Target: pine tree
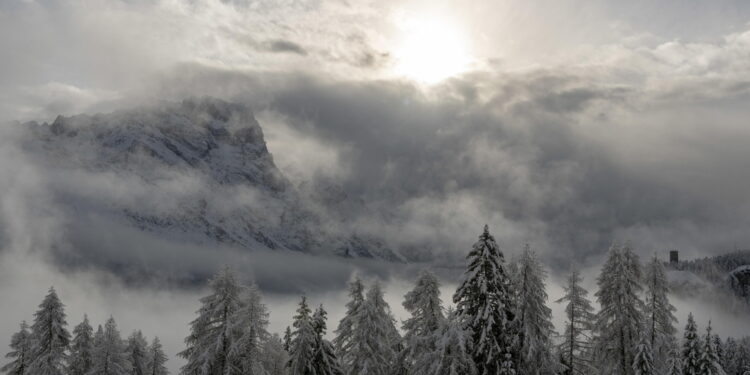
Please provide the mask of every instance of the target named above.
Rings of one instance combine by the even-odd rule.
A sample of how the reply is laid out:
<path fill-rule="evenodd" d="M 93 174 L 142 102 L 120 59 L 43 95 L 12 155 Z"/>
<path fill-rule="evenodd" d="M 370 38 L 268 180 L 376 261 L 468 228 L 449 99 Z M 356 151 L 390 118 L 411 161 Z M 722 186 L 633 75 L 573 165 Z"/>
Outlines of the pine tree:
<path fill-rule="evenodd" d="M 518 345 L 518 328 L 515 317 L 514 297 L 503 254 L 485 224 L 483 232 L 467 256 L 469 264 L 463 280 L 453 297 L 459 318 L 466 329 L 472 332 L 472 347 L 474 359 L 479 375 L 512 374 L 517 367 Z"/>
<path fill-rule="evenodd" d="M 388 305 L 385 301 L 379 284 L 375 283 L 369 290 L 365 301 L 354 325 L 355 329 L 352 340 L 355 346 L 352 352 L 353 366 L 351 370 L 351 374 L 388 375 L 392 373 L 396 355 L 394 348 L 398 346 L 399 337 Z"/>
<path fill-rule="evenodd" d="M 290 375 L 317 375 L 315 366 L 316 352 L 316 334 L 311 315 L 311 310 L 308 305 L 305 297 L 302 297 L 294 319 L 292 337 L 290 348 L 290 357 L 288 365 Z"/>
<path fill-rule="evenodd" d="M 85 375 L 90 371 L 93 359 L 94 343 L 93 329 L 90 324 L 87 316 L 84 314 L 84 320 L 74 328 L 68 367 L 68 375 Z"/>
<path fill-rule="evenodd" d="M 735 339 L 729 336 L 724 343 L 723 349 L 724 355 L 722 359 L 722 366 L 727 374 L 734 375 L 738 372 L 738 345 Z"/>
<path fill-rule="evenodd" d="M 416 358 L 410 373 L 412 375 L 475 375 L 477 370 L 473 360 L 471 346 L 471 335 L 462 328 L 463 325 L 456 315 L 454 311 L 450 311 L 447 319 L 442 319 L 439 327 L 437 331 L 433 332 L 434 340 L 434 348 L 431 352 L 426 352 Z"/>
<path fill-rule="evenodd" d="M 699 373 L 702 375 L 725 375 L 725 373 L 721 366 L 715 345 L 714 337 L 711 333 L 711 322 L 709 321 L 706 334 L 703 341 L 703 348 L 699 362 Z"/>
<path fill-rule="evenodd" d="M 675 325 L 677 321 L 673 313 L 677 310 L 670 303 L 667 295 L 669 291 L 668 283 L 663 264 L 655 255 L 645 268 L 645 285 L 646 291 L 645 314 L 647 329 L 650 341 L 650 345 L 658 358 L 664 358 L 669 349 L 670 343 L 674 338 L 676 331 Z M 664 369 L 665 363 L 657 360 L 654 366 L 658 369 Z"/>
<path fill-rule="evenodd" d="M 553 325 L 551 321 L 553 311 L 546 305 L 547 297 L 545 282 L 546 272 L 538 260 L 536 255 L 527 243 L 518 264 L 518 279 L 516 280 L 518 300 L 517 315 L 521 329 L 521 362 L 519 367 L 521 372 L 529 375 L 556 374 L 559 366 L 553 354 L 551 338 L 555 334 Z"/>
<path fill-rule="evenodd" d="M 88 375 L 128 375 L 132 367 L 128 360 L 128 356 L 125 350 L 125 345 L 118 330 L 114 319 L 110 317 L 105 324 L 103 332 L 100 338 L 94 341 L 98 344 L 94 347 L 92 367 Z"/>
<path fill-rule="evenodd" d="M 399 354 L 399 362 L 408 370 L 414 363 L 416 359 L 433 352 L 435 348 L 436 333 L 445 319 L 443 315 L 440 296 L 439 283 L 436 277 L 430 271 L 422 271 L 417 280 L 414 289 L 406 294 L 403 306 L 411 315 L 403 324 L 405 349 Z"/>
<path fill-rule="evenodd" d="M 262 365 L 261 357 L 262 345 L 270 336 L 267 330 L 269 313 L 262 301 L 260 292 L 255 284 L 243 289 L 240 294 L 240 307 L 231 318 L 231 341 L 228 361 L 231 363 L 234 372 L 242 374 L 260 373 Z"/>
<path fill-rule="evenodd" d="M 209 283 L 212 293 L 200 300 L 202 305 L 198 312 L 198 317 L 191 324 L 191 333 L 185 340 L 188 347 L 177 355 L 186 358 L 187 362 L 182 368 L 182 373 L 189 375 L 227 375 L 230 371 L 230 360 L 229 356 L 232 343 L 232 334 L 234 314 L 241 308 L 240 296 L 242 289 L 229 269 L 225 268 L 216 275 Z"/>
<path fill-rule="evenodd" d="M 129 375 L 147 375 L 147 364 L 148 360 L 147 355 L 147 348 L 148 344 L 146 339 L 143 335 L 141 331 L 134 331 L 129 337 L 127 341 L 126 351 L 126 355 L 130 364 L 130 368 Z"/>
<path fill-rule="evenodd" d="M 66 328 L 67 323 L 65 319 L 64 306 L 59 299 L 53 287 L 48 292 L 35 315 L 35 319 L 31 328 L 33 344 L 32 357 L 29 374 L 36 375 L 62 375 L 65 370 L 64 365 L 67 358 L 66 353 L 69 347 L 70 335 Z"/>
<path fill-rule="evenodd" d="M 104 340 L 104 331 L 100 323 L 97 328 L 97 330 L 94 335 L 93 344 L 93 348 L 92 353 L 99 347 L 101 346 Z M 93 358 L 92 356 L 92 360 L 93 362 Z"/>
<path fill-rule="evenodd" d="M 737 374 L 746 375 L 746 373 L 750 373 L 750 346 L 746 338 L 738 344 L 737 367 Z"/>
<path fill-rule="evenodd" d="M 364 307 L 364 287 L 360 279 L 356 278 L 349 284 L 349 294 L 350 300 L 346 305 L 347 309 L 344 316 L 339 323 L 338 327 L 334 332 L 336 336 L 333 341 L 334 346 L 337 357 L 345 374 L 350 375 L 358 375 L 352 372 L 355 365 L 354 361 L 361 345 L 361 338 L 356 337 L 358 330 L 357 323 L 360 319 Z"/>
<path fill-rule="evenodd" d="M 700 339 L 697 332 L 697 328 L 692 313 L 689 313 L 688 320 L 685 330 L 683 341 L 682 357 L 683 371 L 682 371 L 684 375 L 700 375 L 700 361 L 702 356 Z"/>
<path fill-rule="evenodd" d="M 608 258 L 597 281 L 599 287 L 596 296 L 601 308 L 596 317 L 595 327 L 596 335 L 593 349 L 599 371 L 603 373 L 613 373 L 628 375 L 633 373 L 632 365 L 635 346 L 639 337 L 643 319 L 641 312 L 644 304 L 638 296 L 642 288 L 639 282 L 642 276 L 637 257 L 627 245 L 621 248 L 614 244 L 610 249 Z"/>
<path fill-rule="evenodd" d="M 290 351 L 291 337 L 291 327 L 287 326 L 284 334 L 283 341 L 283 349 L 288 352 Z"/>
<path fill-rule="evenodd" d="M 566 294 L 556 302 L 560 303 L 567 302 L 565 309 L 566 327 L 563 336 L 564 341 L 559 345 L 559 351 L 566 369 L 565 373 L 573 375 L 588 374 L 592 368 L 589 356 L 591 348 L 590 335 L 593 327 L 591 323 L 595 319 L 594 310 L 587 297 L 588 293 L 580 284 L 583 280 L 578 272 L 574 271 L 569 277 L 567 285 L 564 289 Z"/>
<path fill-rule="evenodd" d="M 679 348 L 676 343 L 673 342 L 670 349 L 668 353 L 668 357 L 666 361 L 666 375 L 683 375 L 682 369 L 683 367 L 681 354 Z"/>
<path fill-rule="evenodd" d="M 20 330 L 11 337 L 10 347 L 12 350 L 4 356 L 12 360 L 1 368 L 0 371 L 5 372 L 10 375 L 23 375 L 30 374 L 29 367 L 32 357 L 32 336 L 29 327 L 24 320 L 20 325 Z"/>
<path fill-rule="evenodd" d="M 724 358 L 725 360 L 724 344 L 718 334 L 714 334 L 712 338 L 713 340 L 714 346 L 719 363 L 723 369 Z"/>
<path fill-rule="evenodd" d="M 633 365 L 632 365 L 635 375 L 652 375 L 657 374 L 653 366 L 654 361 L 652 353 L 651 340 L 651 336 L 645 329 L 635 349 L 635 353 Z"/>
<path fill-rule="evenodd" d="M 168 371 L 166 367 L 167 357 L 164 352 L 162 345 L 158 337 L 155 337 L 152 342 L 148 349 L 148 359 L 146 375 L 168 375 Z"/>
<path fill-rule="evenodd" d="M 327 328 L 326 323 L 327 317 L 327 313 L 321 304 L 312 317 L 313 323 L 313 327 L 316 335 L 314 368 L 315 366 L 315 374 L 322 375 L 341 375 L 343 374 L 335 354 L 333 346 L 330 342 L 324 339 Z"/>
<path fill-rule="evenodd" d="M 284 344 L 280 336 L 274 333 L 275 334 L 269 336 L 267 340 L 263 343 L 262 358 L 263 369 L 266 371 L 267 375 L 286 375 L 286 365 L 289 359 L 288 351 L 284 348 Z"/>

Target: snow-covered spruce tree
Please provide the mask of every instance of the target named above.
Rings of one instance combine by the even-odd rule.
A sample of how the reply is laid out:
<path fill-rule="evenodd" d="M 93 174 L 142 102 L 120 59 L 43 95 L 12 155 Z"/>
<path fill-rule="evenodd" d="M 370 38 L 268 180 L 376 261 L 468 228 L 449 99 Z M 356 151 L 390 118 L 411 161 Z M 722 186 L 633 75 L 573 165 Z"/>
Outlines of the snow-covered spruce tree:
<path fill-rule="evenodd" d="M 709 321 L 706 334 L 703 340 L 703 348 L 699 362 L 699 373 L 702 375 L 726 375 L 726 374 L 721 366 L 720 361 L 715 344 L 714 337 L 711 332 L 711 322 Z"/>
<path fill-rule="evenodd" d="M 283 343 L 283 349 L 288 352 L 290 351 L 291 337 L 291 328 L 287 325 L 284 335 L 282 343 Z"/>
<path fill-rule="evenodd" d="M 634 371 L 634 375 L 651 375 L 658 374 L 654 367 L 653 351 L 651 345 L 651 338 L 649 333 L 644 329 L 638 343 L 635 348 L 634 361 L 632 365 Z"/>
<path fill-rule="evenodd" d="M 673 342 L 667 356 L 665 372 L 666 375 L 682 375 L 682 358 L 680 350 L 677 344 Z"/>
<path fill-rule="evenodd" d="M 311 314 L 312 312 L 308 305 L 305 297 L 302 297 L 298 308 L 294 317 L 292 337 L 290 345 L 290 357 L 288 365 L 290 375 L 317 375 L 315 366 L 316 352 L 316 334 Z"/>
<path fill-rule="evenodd" d="M 637 257 L 627 245 L 621 248 L 614 244 L 610 249 L 608 258 L 597 280 L 599 288 L 596 294 L 597 299 L 601 308 L 596 317 L 595 324 L 595 334 L 593 352 L 596 366 L 599 372 L 626 375 L 633 374 L 633 358 L 642 323 L 643 301 L 638 297 L 642 289 L 640 282 L 642 276 Z"/>
<path fill-rule="evenodd" d="M 326 322 L 327 318 L 327 313 L 321 304 L 312 316 L 313 326 L 316 336 L 315 361 L 314 360 L 315 373 L 319 375 L 342 375 L 343 373 L 336 357 L 333 345 L 329 341 L 324 339 L 327 328 Z"/>
<path fill-rule="evenodd" d="M 268 375 L 287 375 L 286 369 L 289 358 L 288 352 L 284 349 L 284 344 L 281 338 L 278 334 L 274 333 L 268 337 L 268 338 L 263 344 L 262 354 L 261 358 L 263 367 L 267 374 Z"/>
<path fill-rule="evenodd" d="M 545 304 L 548 297 L 545 284 L 546 272 L 537 257 L 528 244 L 526 244 L 518 264 L 518 277 L 516 283 L 518 299 L 517 316 L 521 330 L 521 351 L 519 369 L 521 373 L 530 375 L 555 374 L 559 371 L 559 364 L 552 350 L 553 345 L 551 339 L 555 332 L 551 320 L 552 310 Z"/>
<path fill-rule="evenodd" d="M 479 375 L 512 374 L 517 370 L 519 339 L 519 328 L 515 320 L 514 294 L 505 265 L 504 257 L 486 225 L 483 232 L 467 256 L 469 263 L 462 282 L 453 297 L 459 318 L 466 329 L 472 333 L 472 353 Z"/>
<path fill-rule="evenodd" d="M 168 375 L 168 371 L 166 367 L 167 357 L 164 352 L 162 345 L 158 337 L 155 337 L 152 342 L 148 349 L 148 361 L 146 371 L 146 375 Z"/>
<path fill-rule="evenodd" d="M 355 337 L 359 333 L 357 323 L 363 310 L 364 300 L 364 286 L 359 278 L 355 278 L 349 285 L 349 295 L 350 299 L 346 306 L 346 311 L 337 328 L 334 332 L 336 336 L 333 341 L 337 357 L 345 374 L 350 375 L 357 375 L 352 372 L 355 364 L 354 362 L 362 344 L 361 337 Z"/>
<path fill-rule="evenodd" d="M 595 318 L 594 309 L 587 297 L 588 293 L 580 284 L 583 280 L 578 271 L 574 271 L 569 276 L 564 296 L 555 302 L 562 303 L 567 302 L 565 309 L 566 325 L 562 343 L 558 347 L 563 364 L 566 369 L 563 374 L 580 375 L 589 373 L 592 369 L 590 354 L 591 346 L 590 339 L 592 328 L 592 323 Z"/>
<path fill-rule="evenodd" d="M 471 344 L 472 343 L 471 334 L 467 332 L 463 329 L 463 324 L 458 318 L 454 311 L 449 311 L 448 318 L 441 321 L 438 330 L 432 334 L 435 336 L 434 344 L 434 348 L 431 352 L 426 352 L 417 357 L 409 373 L 411 375 L 475 375 L 477 372 L 472 355 Z"/>
<path fill-rule="evenodd" d="M 361 310 L 354 325 L 355 329 L 353 336 L 353 341 L 355 348 L 352 352 L 353 367 L 350 374 L 388 375 L 392 373 L 396 356 L 394 348 L 398 346 L 399 337 L 388 305 L 385 301 L 380 285 L 376 282 L 370 288 Z"/>
<path fill-rule="evenodd" d="M 736 375 L 738 366 L 737 367 L 738 351 L 738 345 L 736 339 L 729 337 L 724 341 L 723 350 L 724 355 L 722 359 L 722 366 L 726 373 L 730 375 Z"/>
<path fill-rule="evenodd" d="M 29 374 L 29 366 L 32 354 L 32 342 L 31 333 L 27 324 L 24 320 L 20 325 L 20 330 L 12 335 L 10 345 L 11 351 L 7 353 L 5 357 L 12 360 L 3 366 L 0 371 L 12 375 L 22 375 Z"/>
<path fill-rule="evenodd" d="M 67 357 L 66 352 L 68 350 L 71 336 L 66 327 L 67 323 L 63 305 L 58 297 L 54 288 L 50 288 L 48 293 L 40 305 L 31 328 L 33 345 L 32 358 L 29 369 L 29 375 L 55 375 L 64 374 Z"/>
<path fill-rule="evenodd" d="M 718 359 L 719 363 L 722 367 L 723 369 L 723 364 L 725 355 L 724 348 L 724 344 L 718 334 L 714 334 L 712 340 L 713 338 L 714 347 L 716 351 L 716 355 Z"/>
<path fill-rule="evenodd" d="M 231 327 L 230 347 L 228 358 L 234 372 L 240 374 L 256 374 L 262 371 L 261 353 L 263 343 L 270 337 L 267 329 L 269 316 L 266 306 L 262 302 L 261 294 L 256 285 L 251 285 L 241 289 L 239 309 L 230 317 Z"/>
<path fill-rule="evenodd" d="M 412 316 L 404 321 L 402 326 L 404 333 L 404 348 L 399 355 L 399 361 L 407 371 L 415 363 L 416 359 L 433 352 L 435 348 L 436 333 L 445 319 L 443 314 L 439 288 L 440 284 L 434 274 L 425 270 L 420 273 L 414 288 L 405 295 L 403 306 Z"/>
<path fill-rule="evenodd" d="M 737 374 L 746 375 L 746 373 L 750 373 L 750 345 L 748 345 L 748 337 L 742 340 L 738 344 L 737 367 Z"/>
<path fill-rule="evenodd" d="M 134 375 L 146 375 L 147 373 L 146 369 L 148 360 L 147 355 L 147 351 L 148 343 L 141 331 L 137 330 L 130 335 L 127 340 L 126 355 L 131 366 L 130 369 L 129 374 Z"/>
<path fill-rule="evenodd" d="M 202 305 L 198 312 L 198 317 L 190 323 L 191 327 L 191 333 L 185 340 L 188 347 L 177 355 L 186 358 L 187 362 L 182 368 L 182 373 L 188 375 L 225 375 L 230 374 L 230 358 L 228 358 L 232 343 L 233 323 L 234 314 L 241 308 L 240 296 L 242 289 L 229 269 L 225 268 L 216 275 L 209 283 L 212 293 L 200 300 Z"/>
<path fill-rule="evenodd" d="M 93 343 L 93 348 L 92 353 L 99 347 L 101 346 L 104 339 L 104 332 L 103 328 L 101 324 L 99 324 L 97 328 L 97 330 L 94 334 Z"/>
<path fill-rule="evenodd" d="M 103 332 L 101 337 L 94 348 L 92 366 L 89 375 L 129 375 L 132 367 L 129 361 L 125 346 L 118 330 L 114 319 L 110 317 L 105 324 Z"/>
<path fill-rule="evenodd" d="M 88 373 L 91 368 L 93 358 L 94 342 L 94 333 L 87 316 L 85 314 L 83 321 L 74 328 L 73 333 L 73 339 L 71 345 L 67 375 L 84 375 Z"/>
<path fill-rule="evenodd" d="M 676 333 L 675 324 L 678 322 L 674 315 L 676 309 L 670 303 L 667 296 L 669 288 L 664 266 L 658 258 L 654 256 L 645 268 L 644 276 L 645 292 L 645 309 L 644 313 L 646 321 L 646 327 L 651 346 L 655 355 L 655 368 L 663 373 L 666 363 L 662 360 L 658 358 L 665 358 Z"/>
<path fill-rule="evenodd" d="M 688 321 L 684 332 L 682 352 L 682 371 L 684 375 L 700 375 L 700 362 L 702 355 L 700 338 L 697 332 L 697 327 L 691 312 L 688 317 Z"/>

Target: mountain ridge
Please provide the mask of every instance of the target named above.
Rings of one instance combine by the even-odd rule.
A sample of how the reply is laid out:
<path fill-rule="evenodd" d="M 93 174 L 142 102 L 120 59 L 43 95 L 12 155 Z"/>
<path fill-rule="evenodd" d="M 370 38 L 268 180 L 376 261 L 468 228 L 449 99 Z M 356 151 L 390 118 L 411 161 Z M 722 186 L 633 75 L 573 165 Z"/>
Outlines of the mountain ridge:
<path fill-rule="evenodd" d="M 310 195 L 301 194 L 276 166 L 265 142 L 262 128 L 248 107 L 211 98 L 199 98 L 163 105 L 91 115 L 59 116 L 51 123 L 23 123 L 25 134 L 23 148 L 37 164 L 53 170 L 64 181 L 50 184 L 58 203 L 63 206 L 68 220 L 89 215 L 163 238 L 202 246 L 227 245 L 250 250 L 295 251 L 307 254 L 370 258 L 401 262 L 407 259 L 379 239 L 360 234 L 324 211 L 325 201 L 309 202 Z M 347 193 L 331 189 L 341 199 L 347 199 Z"/>

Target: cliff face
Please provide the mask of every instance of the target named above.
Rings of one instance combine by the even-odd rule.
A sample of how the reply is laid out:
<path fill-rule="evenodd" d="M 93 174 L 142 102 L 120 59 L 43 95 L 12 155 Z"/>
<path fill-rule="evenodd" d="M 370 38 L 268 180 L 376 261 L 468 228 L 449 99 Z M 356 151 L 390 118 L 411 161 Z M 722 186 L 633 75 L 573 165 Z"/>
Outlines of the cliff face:
<path fill-rule="evenodd" d="M 154 108 L 138 109 L 105 114 L 59 117 L 51 124 L 25 123 L 24 148 L 34 161 L 64 176 L 51 189 L 58 204 L 66 209 L 68 239 L 86 237 L 85 229 L 75 223 L 86 218 L 148 233 L 169 241 L 205 247 L 207 252 L 216 244 L 256 250 L 296 251 L 315 254 L 380 258 L 388 260 L 402 260 L 401 256 L 374 239 L 348 233 L 343 225 L 321 211 L 325 204 L 307 202 L 276 166 L 263 138 L 263 131 L 250 110 L 244 106 L 211 99 L 198 99 Z M 73 249 L 84 245 L 71 243 Z"/>

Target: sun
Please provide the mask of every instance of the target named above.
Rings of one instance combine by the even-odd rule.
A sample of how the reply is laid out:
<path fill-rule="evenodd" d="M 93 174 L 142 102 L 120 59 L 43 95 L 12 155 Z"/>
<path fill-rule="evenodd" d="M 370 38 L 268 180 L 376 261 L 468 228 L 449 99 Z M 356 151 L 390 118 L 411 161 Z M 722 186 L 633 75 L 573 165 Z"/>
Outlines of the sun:
<path fill-rule="evenodd" d="M 444 19 L 433 17 L 435 18 L 414 18 L 403 21 L 400 26 L 401 31 L 400 42 L 394 52 L 395 58 L 395 73 L 413 80 L 425 83 L 435 83 L 459 74 L 467 70 L 471 61 L 467 40 L 459 27 Z"/>

